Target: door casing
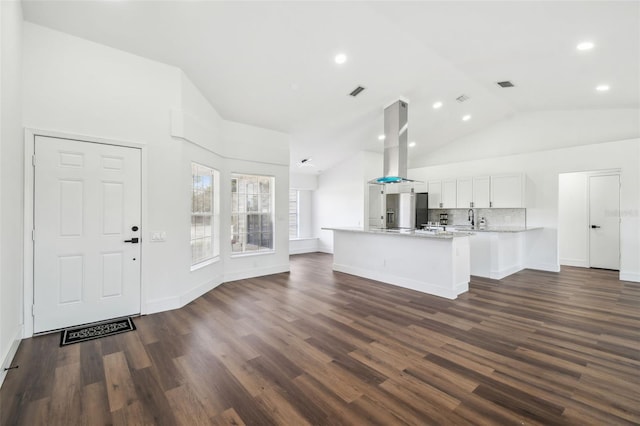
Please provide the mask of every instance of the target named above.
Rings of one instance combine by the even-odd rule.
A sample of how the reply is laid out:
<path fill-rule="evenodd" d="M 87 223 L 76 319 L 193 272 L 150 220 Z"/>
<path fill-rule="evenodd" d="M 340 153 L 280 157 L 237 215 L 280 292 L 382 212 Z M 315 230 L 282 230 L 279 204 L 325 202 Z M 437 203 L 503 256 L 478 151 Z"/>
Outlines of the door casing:
<path fill-rule="evenodd" d="M 141 149 L 141 224 L 142 236 L 146 235 L 144 225 L 148 223 L 147 174 L 147 143 L 142 143 L 109 139 L 97 137 L 30 128 L 25 128 L 24 135 L 25 142 L 24 147 L 24 235 L 23 239 L 24 243 L 24 277 L 23 338 L 33 337 L 34 331 L 34 319 L 33 315 L 34 289 L 34 244 L 33 240 L 34 218 L 34 205 L 35 189 L 33 157 L 35 150 L 35 137 L 41 136 L 120 146 Z M 146 287 L 145 282 L 145 269 L 144 256 L 140 256 L 140 293 L 141 299 L 140 313 L 145 314 Z M 141 252 L 145 252 L 148 244 L 147 238 L 141 238 Z"/>

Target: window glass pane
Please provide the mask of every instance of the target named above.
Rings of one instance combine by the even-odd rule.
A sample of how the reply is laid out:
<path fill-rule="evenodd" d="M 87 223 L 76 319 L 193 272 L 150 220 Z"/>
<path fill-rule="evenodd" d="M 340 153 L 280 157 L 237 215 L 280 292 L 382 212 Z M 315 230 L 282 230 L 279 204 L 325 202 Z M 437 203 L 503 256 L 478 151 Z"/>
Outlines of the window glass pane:
<path fill-rule="evenodd" d="M 260 231 L 263 232 L 267 232 L 271 233 L 273 230 L 273 223 L 272 218 L 270 215 L 264 214 L 261 217 L 261 227 Z"/>
<path fill-rule="evenodd" d="M 191 229 L 190 229 L 192 265 L 193 265 L 218 255 L 218 243 L 214 243 L 214 238 L 219 238 L 217 229 L 213 229 L 218 225 L 217 215 L 214 219 L 214 213 L 217 194 L 217 185 L 216 181 L 219 175 L 216 170 L 192 162 L 191 167 L 192 174 L 191 201 Z"/>
<path fill-rule="evenodd" d="M 270 188 L 270 179 L 267 177 L 260 177 L 259 180 L 260 193 L 265 194 L 271 193 Z"/>
<path fill-rule="evenodd" d="M 247 234 L 246 251 L 254 251 L 259 249 L 260 245 L 260 234 L 258 233 L 249 233 L 251 234 Z"/>
<path fill-rule="evenodd" d="M 232 206 L 231 210 L 234 214 L 235 213 L 239 211 L 238 206 L 239 200 L 239 195 L 236 193 L 232 193 Z"/>
<path fill-rule="evenodd" d="M 231 237 L 232 252 L 237 253 L 263 251 L 273 251 L 274 212 L 273 199 L 274 178 L 267 176 L 232 174 L 232 193 L 231 197 L 232 209 Z"/>
<path fill-rule="evenodd" d="M 256 195 L 247 195 L 247 212 L 258 212 L 258 196 Z"/>
<path fill-rule="evenodd" d="M 269 194 L 261 194 L 260 197 L 260 207 L 259 211 L 263 213 L 269 213 L 271 210 L 271 195 Z"/>
<path fill-rule="evenodd" d="M 298 238 L 298 190 L 290 190 L 289 195 L 289 238 Z"/>
<path fill-rule="evenodd" d="M 272 249 L 273 247 L 273 235 L 270 233 L 264 233 L 263 232 L 261 241 L 263 250 L 264 249 Z"/>

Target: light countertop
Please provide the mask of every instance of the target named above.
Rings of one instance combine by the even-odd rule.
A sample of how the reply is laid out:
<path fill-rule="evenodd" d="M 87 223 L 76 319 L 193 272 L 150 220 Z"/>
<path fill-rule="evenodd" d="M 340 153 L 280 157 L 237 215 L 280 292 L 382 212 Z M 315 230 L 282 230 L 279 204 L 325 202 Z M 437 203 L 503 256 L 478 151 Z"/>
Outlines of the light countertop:
<path fill-rule="evenodd" d="M 426 231 L 406 229 L 394 229 L 372 228 L 328 227 L 323 227 L 322 230 L 327 230 L 360 233 L 365 233 L 383 235 L 395 235 L 409 237 L 427 238 L 446 239 L 450 239 L 469 236 L 473 232 L 458 231 L 454 232 L 442 231 Z"/>
<path fill-rule="evenodd" d="M 488 226 L 481 229 L 476 227 L 472 228 L 468 226 L 458 226 L 452 225 L 446 227 L 446 231 L 439 230 L 435 231 L 433 230 L 425 231 L 421 230 L 401 229 L 368 228 L 346 227 L 323 227 L 322 230 L 343 231 L 348 232 L 365 233 L 385 235 L 397 235 L 411 237 L 429 238 L 448 239 L 472 235 L 475 233 L 516 233 L 542 229 L 541 227 L 505 226 Z"/>
<path fill-rule="evenodd" d="M 487 226 L 482 228 L 476 227 L 472 228 L 466 225 L 447 225 L 446 228 L 447 231 L 456 232 L 469 232 L 473 233 L 478 232 L 488 232 L 511 233 L 523 232 L 542 229 L 542 227 L 509 226 Z"/>

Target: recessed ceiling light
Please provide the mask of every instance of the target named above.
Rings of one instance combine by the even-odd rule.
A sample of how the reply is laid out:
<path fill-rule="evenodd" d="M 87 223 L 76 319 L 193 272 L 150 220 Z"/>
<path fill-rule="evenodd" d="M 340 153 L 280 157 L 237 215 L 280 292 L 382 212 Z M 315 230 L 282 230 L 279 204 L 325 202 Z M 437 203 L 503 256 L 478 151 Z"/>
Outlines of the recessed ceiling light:
<path fill-rule="evenodd" d="M 407 145 L 410 147 L 414 147 L 416 146 L 416 142 L 411 142 Z"/>
<path fill-rule="evenodd" d="M 586 41 L 578 44 L 576 47 L 577 50 L 584 51 L 592 49 L 594 47 L 594 43 L 587 41 Z"/>
<path fill-rule="evenodd" d="M 434 109 L 438 109 L 442 107 L 443 105 L 443 103 L 439 101 L 438 101 L 434 103 L 433 106 Z"/>
<path fill-rule="evenodd" d="M 600 92 L 605 92 L 609 90 L 611 86 L 604 84 L 601 85 L 597 85 L 595 89 Z"/>
<path fill-rule="evenodd" d="M 382 141 L 385 140 L 385 136 L 386 135 L 382 134 L 378 136 L 378 140 Z"/>
<path fill-rule="evenodd" d="M 467 121 L 471 119 L 471 115 L 464 115 L 462 118 L 463 121 Z"/>
<path fill-rule="evenodd" d="M 347 61 L 347 57 L 346 54 L 340 53 L 335 56 L 334 60 L 336 64 L 343 64 Z"/>

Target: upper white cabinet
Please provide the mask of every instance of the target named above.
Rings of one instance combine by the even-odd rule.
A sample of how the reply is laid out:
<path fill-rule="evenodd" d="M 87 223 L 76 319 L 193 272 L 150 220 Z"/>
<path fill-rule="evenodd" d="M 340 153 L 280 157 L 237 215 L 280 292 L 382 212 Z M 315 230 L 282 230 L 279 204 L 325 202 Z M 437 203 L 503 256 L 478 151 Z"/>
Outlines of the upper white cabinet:
<path fill-rule="evenodd" d="M 473 177 L 473 201 L 472 208 L 486 208 L 491 207 L 490 176 L 479 176 L 477 177 Z"/>
<path fill-rule="evenodd" d="M 525 207 L 524 198 L 524 176 L 521 174 L 506 174 L 504 175 L 492 175 L 490 180 L 491 182 L 491 207 L 498 208 L 520 208 Z"/>
<path fill-rule="evenodd" d="M 456 191 L 456 205 L 449 208 L 525 208 L 525 193 L 524 188 L 525 178 L 523 174 L 502 174 L 504 175 L 480 176 L 461 178 L 457 178 Z M 439 197 L 444 197 L 444 190 L 441 190 Z"/>
<path fill-rule="evenodd" d="M 457 179 L 457 185 L 456 208 L 486 208 L 490 207 L 490 176 L 478 176 L 471 178 L 461 178 Z"/>
<path fill-rule="evenodd" d="M 433 209 L 436 208 L 456 208 L 456 179 L 450 179 L 446 180 L 428 181 L 428 190 L 429 208 Z"/>
<path fill-rule="evenodd" d="M 457 198 L 457 183 L 456 179 L 442 180 L 442 189 L 441 196 L 442 208 L 456 208 Z"/>
<path fill-rule="evenodd" d="M 438 208 L 442 208 L 442 183 L 441 179 L 436 181 L 429 181 L 427 189 L 428 195 L 428 207 L 431 209 Z"/>
<path fill-rule="evenodd" d="M 469 208 L 472 206 L 473 196 L 473 182 L 472 178 L 458 178 L 457 181 L 457 197 L 456 208 Z"/>

